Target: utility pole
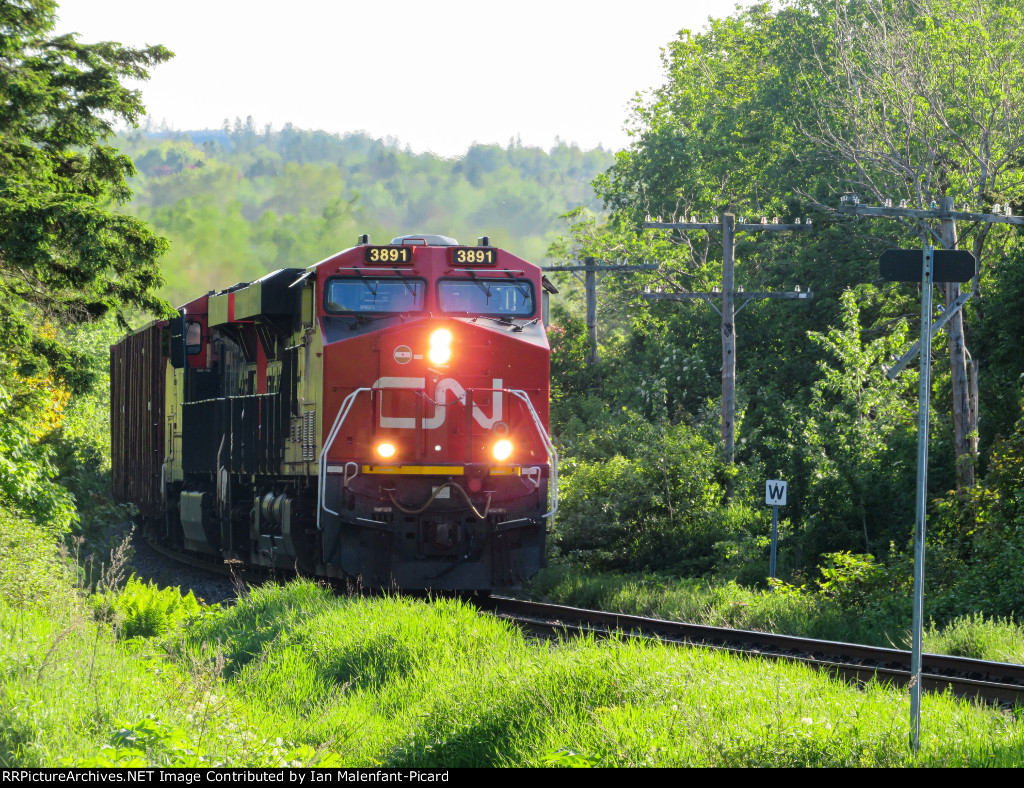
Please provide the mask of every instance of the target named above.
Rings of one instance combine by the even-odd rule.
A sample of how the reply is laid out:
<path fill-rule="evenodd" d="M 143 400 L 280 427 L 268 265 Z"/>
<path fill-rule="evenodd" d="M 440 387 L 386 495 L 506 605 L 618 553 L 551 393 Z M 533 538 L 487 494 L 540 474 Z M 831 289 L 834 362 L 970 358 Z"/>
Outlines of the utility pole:
<path fill-rule="evenodd" d="M 618 264 L 605 264 L 593 257 L 585 257 L 581 264 L 569 266 L 554 266 L 541 268 L 545 271 L 571 272 L 577 279 L 581 279 L 580 275 L 582 271 L 586 301 L 586 321 L 589 349 L 586 362 L 592 368 L 598 362 L 597 337 L 597 276 L 613 272 L 631 272 L 649 270 L 657 270 L 659 266 L 655 264 L 632 265 Z"/>
<path fill-rule="evenodd" d="M 723 236 L 723 271 L 721 292 L 717 288 L 709 293 L 645 293 L 644 297 L 650 300 L 704 300 L 721 315 L 722 365 L 722 386 L 721 431 L 725 459 L 730 464 L 734 463 L 735 445 L 735 394 L 736 342 L 735 317 L 750 301 L 758 299 L 812 299 L 812 292 L 800 292 L 799 288 L 792 292 L 764 292 L 744 293 L 735 289 L 735 243 L 737 238 L 756 233 L 790 231 L 808 231 L 812 229 L 811 219 L 802 224 L 798 218 L 793 224 L 780 224 L 776 218 L 771 224 L 765 218 L 759 223 L 736 222 L 734 213 L 726 213 L 719 222 L 645 222 L 642 228 L 649 229 L 721 231 Z M 734 309 L 737 295 L 745 301 L 739 309 Z M 722 305 L 720 310 L 713 302 L 720 299 Z"/>
<path fill-rule="evenodd" d="M 948 282 L 944 285 L 945 309 L 932 325 L 931 338 L 945 325 L 949 336 L 955 444 L 958 486 L 962 489 L 974 485 L 974 459 L 977 453 L 977 429 L 978 419 L 977 396 L 977 361 L 968 363 L 962 307 L 971 298 L 979 294 L 979 269 L 976 268 L 970 292 L 962 293 L 959 282 Z M 839 209 L 839 213 L 876 218 L 889 218 L 903 221 L 918 220 L 922 222 L 919 233 L 926 244 L 936 241 L 946 250 L 955 250 L 957 243 L 956 221 L 1024 225 L 1024 217 L 1013 216 L 1009 206 L 1000 212 L 1001 205 L 994 205 L 992 213 L 954 210 L 952 198 L 946 197 L 926 210 L 909 208 L 904 200 L 899 207 L 893 207 L 889 200 L 885 206 L 872 207 L 861 204 L 858 195 L 845 195 Z M 892 380 L 918 354 L 921 344 L 918 340 L 886 374 Z M 927 224 L 927 220 L 939 220 L 938 233 Z"/>
<path fill-rule="evenodd" d="M 977 417 L 972 418 L 972 402 L 969 385 L 969 377 L 976 379 L 977 367 L 973 366 L 974 375 L 969 376 L 963 310 L 958 308 L 947 325 L 951 370 L 951 381 L 953 405 L 954 435 L 958 487 L 973 487 L 975 482 L 974 461 L 978 448 L 977 433 Z M 944 249 L 953 250 L 957 245 L 957 231 L 955 221 L 947 216 L 941 219 L 939 232 Z M 959 282 L 946 282 L 943 286 L 945 307 L 949 307 L 960 295 L 961 287 Z M 951 212 L 953 208 L 952 198 L 943 197 L 939 207 L 945 212 Z"/>

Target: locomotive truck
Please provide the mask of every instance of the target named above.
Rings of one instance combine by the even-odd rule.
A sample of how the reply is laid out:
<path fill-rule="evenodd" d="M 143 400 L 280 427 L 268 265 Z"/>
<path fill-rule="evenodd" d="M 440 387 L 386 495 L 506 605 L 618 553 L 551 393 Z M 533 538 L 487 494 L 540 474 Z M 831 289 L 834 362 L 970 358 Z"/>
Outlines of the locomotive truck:
<path fill-rule="evenodd" d="M 113 485 L 117 501 L 134 504 L 147 537 L 176 550 L 210 559 L 354 582 L 364 587 L 463 591 L 513 587 L 535 574 L 544 562 L 546 526 L 557 509 L 557 455 L 548 434 L 550 365 L 546 326 L 547 297 L 554 289 L 536 266 L 481 239 L 473 247 L 437 235 L 412 235 L 377 246 L 362 235 L 357 245 L 306 268 L 289 268 L 191 300 L 172 319 L 154 321 L 111 346 L 111 405 Z"/>

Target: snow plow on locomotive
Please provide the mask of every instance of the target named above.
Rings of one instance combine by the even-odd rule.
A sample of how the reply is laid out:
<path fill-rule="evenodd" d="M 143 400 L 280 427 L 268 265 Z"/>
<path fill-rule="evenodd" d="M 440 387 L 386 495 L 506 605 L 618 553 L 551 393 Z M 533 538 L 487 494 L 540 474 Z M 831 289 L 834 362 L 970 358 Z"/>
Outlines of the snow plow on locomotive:
<path fill-rule="evenodd" d="M 367 587 L 458 591 L 513 587 L 535 574 L 543 563 L 546 526 L 557 508 L 557 456 L 547 433 L 550 365 L 544 314 L 550 286 L 539 268 L 481 239 L 477 246 L 463 246 L 448 237 L 402 236 L 385 245 L 359 244 L 306 269 L 287 269 L 190 301 L 173 320 L 155 321 L 111 347 L 113 483 L 117 500 L 135 504 L 148 536 L 174 548 L 222 560 L 353 581 Z"/>

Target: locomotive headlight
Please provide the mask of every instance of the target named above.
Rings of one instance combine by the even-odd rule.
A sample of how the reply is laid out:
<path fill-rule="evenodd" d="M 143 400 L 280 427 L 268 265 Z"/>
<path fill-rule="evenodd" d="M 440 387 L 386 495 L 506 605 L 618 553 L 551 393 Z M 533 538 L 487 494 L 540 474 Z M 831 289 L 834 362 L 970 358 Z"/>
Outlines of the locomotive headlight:
<path fill-rule="evenodd" d="M 387 442 L 383 442 L 377 445 L 376 450 L 379 456 L 383 458 L 388 459 L 394 456 L 396 452 L 396 448 L 394 444 Z"/>
<path fill-rule="evenodd" d="M 446 364 L 451 358 L 452 353 L 451 349 L 452 335 L 450 331 L 446 329 L 438 329 L 431 333 L 429 340 L 430 348 L 428 352 L 428 357 L 433 364 Z"/>
<path fill-rule="evenodd" d="M 493 455 L 497 461 L 506 461 L 511 455 L 513 450 L 513 446 L 512 442 L 506 439 L 502 439 L 495 443 L 493 449 Z"/>

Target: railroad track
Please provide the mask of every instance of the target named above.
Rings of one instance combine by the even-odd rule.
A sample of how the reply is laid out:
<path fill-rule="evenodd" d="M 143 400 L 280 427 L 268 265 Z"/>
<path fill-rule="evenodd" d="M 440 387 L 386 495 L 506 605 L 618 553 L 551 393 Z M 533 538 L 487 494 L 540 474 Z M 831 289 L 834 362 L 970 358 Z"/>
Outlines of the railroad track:
<path fill-rule="evenodd" d="M 603 636 L 620 635 L 718 649 L 742 656 L 798 662 L 849 680 L 863 683 L 873 679 L 899 686 L 907 685 L 911 681 L 910 651 L 686 623 L 527 601 L 501 596 L 476 596 L 468 598 L 480 610 L 512 621 L 536 634 L 557 637 L 579 633 L 591 633 Z M 923 690 L 937 692 L 949 690 L 960 697 L 1004 704 L 1024 704 L 1024 666 L 943 655 L 923 654 L 922 684 Z M 182 554 L 147 540 L 154 549 L 169 558 L 221 575 L 234 575 L 248 582 L 259 583 L 271 579 L 265 574 L 252 572 Z"/>
<path fill-rule="evenodd" d="M 162 544 L 146 535 L 141 535 L 146 545 L 156 553 L 172 561 L 225 579 L 236 585 L 240 583 L 256 585 L 285 576 L 294 576 L 289 573 L 253 570 L 240 562 L 230 562 L 211 557 L 202 557 L 194 554 L 179 552 Z"/>
<path fill-rule="evenodd" d="M 910 651 L 676 622 L 491 596 L 474 602 L 479 608 L 494 615 L 512 620 L 533 632 L 554 636 L 584 632 L 608 636 L 618 633 L 625 636 L 718 649 L 743 656 L 798 662 L 856 682 L 881 681 L 904 687 L 911 681 Z M 1024 666 L 943 655 L 923 654 L 922 689 L 934 692 L 951 691 L 959 697 L 1009 705 L 1024 704 Z"/>

